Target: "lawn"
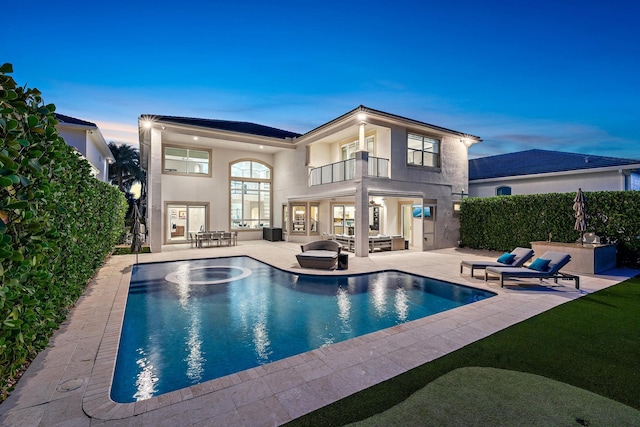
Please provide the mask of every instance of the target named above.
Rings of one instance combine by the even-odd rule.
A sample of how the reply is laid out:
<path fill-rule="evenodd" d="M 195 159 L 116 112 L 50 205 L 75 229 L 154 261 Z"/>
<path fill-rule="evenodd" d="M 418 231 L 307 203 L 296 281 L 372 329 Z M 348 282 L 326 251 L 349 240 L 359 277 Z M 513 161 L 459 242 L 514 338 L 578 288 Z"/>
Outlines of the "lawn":
<path fill-rule="evenodd" d="M 464 383 L 467 391 L 480 387 L 470 375 L 460 368 L 483 367 L 511 371 L 533 374 L 518 382 L 525 389 L 534 390 L 540 380 L 548 382 L 544 387 L 570 387 L 561 393 L 569 403 L 573 399 L 593 408 L 597 403 L 591 403 L 593 394 L 628 406 L 640 410 L 640 326 L 638 310 L 640 306 L 640 276 L 562 305 L 483 339 L 447 355 L 290 422 L 287 426 L 338 426 L 362 420 L 395 407 L 406 413 L 412 408 L 425 407 L 434 409 L 448 407 L 452 393 L 433 393 L 434 385 L 452 375 L 457 375 L 456 384 Z M 525 420 L 507 419 L 520 415 L 512 413 L 496 414 L 507 417 L 505 425 L 544 425 L 545 411 L 535 411 L 535 405 L 532 414 L 542 418 Z M 485 412 L 496 412 L 496 405 L 487 404 L 479 392 L 475 401 L 466 402 L 482 416 Z M 468 425 L 459 423 L 462 412 L 449 411 L 449 424 Z M 598 425 L 583 418 L 576 417 L 573 425 Z M 487 392 L 491 392 L 492 382 L 504 380 L 496 374 L 493 381 L 484 381 Z M 388 416 L 390 412 L 368 420 L 366 425 L 382 425 L 387 421 L 376 423 L 376 418 Z M 637 422 L 640 426 L 640 411 Z M 487 370 L 495 373 L 504 371 Z"/>

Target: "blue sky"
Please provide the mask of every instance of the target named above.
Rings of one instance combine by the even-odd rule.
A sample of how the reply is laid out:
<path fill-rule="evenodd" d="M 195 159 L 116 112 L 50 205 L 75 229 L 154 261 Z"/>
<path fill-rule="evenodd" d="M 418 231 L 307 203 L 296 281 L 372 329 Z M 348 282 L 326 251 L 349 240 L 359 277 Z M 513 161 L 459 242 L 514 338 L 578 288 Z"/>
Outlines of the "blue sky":
<path fill-rule="evenodd" d="M 137 143 L 137 117 L 144 113 L 248 121 L 304 133 L 362 104 L 372 108 L 480 136 L 485 141 L 470 148 L 471 158 L 536 148 L 640 159 L 640 24 L 640 1 L 583 1 L 563 0 L 528 2 L 498 1 L 303 1 L 173 1 L 47 2 L 36 0 L 21 6 L 14 2 L 9 20 L 5 14 L 0 50 L 0 61 L 13 63 L 16 82 L 42 90 L 45 102 L 57 104 L 58 112 L 97 123 L 107 141 Z"/>

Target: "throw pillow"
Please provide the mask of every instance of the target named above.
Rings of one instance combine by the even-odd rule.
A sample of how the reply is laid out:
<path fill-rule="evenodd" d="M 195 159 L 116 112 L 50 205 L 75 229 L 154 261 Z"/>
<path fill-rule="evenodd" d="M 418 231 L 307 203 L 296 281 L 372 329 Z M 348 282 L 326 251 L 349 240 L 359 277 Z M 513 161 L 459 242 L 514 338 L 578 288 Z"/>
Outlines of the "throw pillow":
<path fill-rule="evenodd" d="M 551 260 L 539 258 L 532 263 L 530 264 L 528 268 L 539 271 L 545 271 L 548 266 Z"/>
<path fill-rule="evenodd" d="M 505 264 L 511 264 L 511 263 L 515 257 L 515 255 L 509 253 L 505 253 L 497 259 L 497 262 Z"/>

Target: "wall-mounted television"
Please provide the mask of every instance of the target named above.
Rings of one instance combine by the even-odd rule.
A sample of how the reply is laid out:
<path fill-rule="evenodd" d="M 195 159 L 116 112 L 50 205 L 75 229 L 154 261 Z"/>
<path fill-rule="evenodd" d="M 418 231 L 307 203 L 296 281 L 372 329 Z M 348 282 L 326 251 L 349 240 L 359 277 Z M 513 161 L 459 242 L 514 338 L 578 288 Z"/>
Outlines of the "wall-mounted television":
<path fill-rule="evenodd" d="M 429 206 L 414 205 L 412 206 L 413 216 L 414 218 L 427 217 L 431 217 L 431 207 Z"/>

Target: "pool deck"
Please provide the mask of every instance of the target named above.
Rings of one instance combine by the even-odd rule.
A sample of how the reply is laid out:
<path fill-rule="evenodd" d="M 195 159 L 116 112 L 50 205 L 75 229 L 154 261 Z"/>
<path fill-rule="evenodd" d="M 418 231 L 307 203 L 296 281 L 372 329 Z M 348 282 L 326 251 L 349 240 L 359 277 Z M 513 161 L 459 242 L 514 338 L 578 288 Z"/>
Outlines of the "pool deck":
<path fill-rule="evenodd" d="M 402 251 L 375 253 L 366 258 L 349 257 L 349 268 L 346 272 L 301 269 L 295 259 L 300 245 L 286 242 L 250 241 L 230 247 L 190 249 L 188 245 L 164 247 L 162 253 L 138 255 L 140 263 L 241 255 L 247 255 L 287 271 L 323 274 L 348 274 L 390 269 L 395 269 L 497 292 L 495 297 L 241 372 L 135 403 L 119 404 L 110 400 L 109 393 L 134 256 L 112 256 L 95 277 L 50 341 L 49 346 L 39 354 L 23 375 L 10 397 L 0 405 L 0 425 L 27 426 L 277 426 L 361 390 L 411 369 L 563 303 L 618 283 L 640 272 L 632 270 L 615 269 L 599 275 L 580 275 L 580 290 L 576 290 L 571 282 L 508 281 L 503 289 L 495 279 L 485 283 L 481 270 L 472 279 L 467 269 L 460 275 L 459 265 L 462 260 L 494 260 L 496 253 L 451 248 L 426 252 Z"/>

